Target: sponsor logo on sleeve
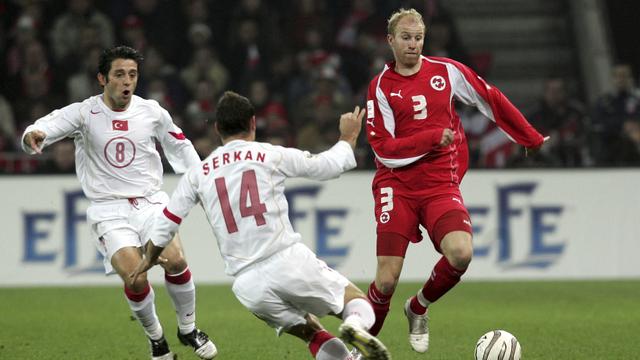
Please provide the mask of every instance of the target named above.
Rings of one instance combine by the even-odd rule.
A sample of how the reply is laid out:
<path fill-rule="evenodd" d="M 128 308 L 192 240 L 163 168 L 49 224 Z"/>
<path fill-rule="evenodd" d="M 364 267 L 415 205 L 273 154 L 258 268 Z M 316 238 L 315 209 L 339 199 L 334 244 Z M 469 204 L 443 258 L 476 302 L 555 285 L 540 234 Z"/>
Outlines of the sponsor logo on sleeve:
<path fill-rule="evenodd" d="M 367 103 L 367 117 L 366 124 L 373 127 L 374 125 L 375 127 L 374 120 L 375 115 L 374 110 L 374 101 L 372 100 L 368 100 Z"/>
<path fill-rule="evenodd" d="M 368 100 L 367 103 L 367 118 L 369 119 L 373 119 L 374 117 L 374 101 L 372 100 Z"/>

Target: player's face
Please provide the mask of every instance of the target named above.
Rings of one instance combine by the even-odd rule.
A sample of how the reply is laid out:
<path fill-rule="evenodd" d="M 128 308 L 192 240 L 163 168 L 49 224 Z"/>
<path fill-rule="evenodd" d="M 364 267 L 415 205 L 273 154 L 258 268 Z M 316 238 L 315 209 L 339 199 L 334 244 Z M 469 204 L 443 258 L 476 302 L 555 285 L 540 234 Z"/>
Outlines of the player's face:
<path fill-rule="evenodd" d="M 117 108 L 125 108 L 129 103 L 137 85 L 138 77 L 138 66 L 135 60 L 127 59 L 116 59 L 112 61 L 110 72 L 109 70 L 108 79 L 102 79 L 105 97 L 108 97 L 110 102 Z"/>
<path fill-rule="evenodd" d="M 392 49 L 396 62 L 402 66 L 411 68 L 419 62 L 424 43 L 424 25 L 413 16 L 405 16 L 397 23 L 394 35 L 388 35 L 388 42 Z"/>

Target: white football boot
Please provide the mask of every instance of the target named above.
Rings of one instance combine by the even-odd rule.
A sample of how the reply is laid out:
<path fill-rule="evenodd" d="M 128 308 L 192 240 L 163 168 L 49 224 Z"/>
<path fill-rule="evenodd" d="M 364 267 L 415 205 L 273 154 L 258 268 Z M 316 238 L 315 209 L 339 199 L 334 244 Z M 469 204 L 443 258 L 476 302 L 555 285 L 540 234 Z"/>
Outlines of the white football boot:
<path fill-rule="evenodd" d="M 408 320 L 409 326 L 409 341 L 411 346 L 416 352 L 423 353 L 427 351 L 429 346 L 429 331 L 428 324 L 429 318 L 427 315 L 428 311 L 421 315 L 414 314 L 410 307 L 411 298 L 406 301 L 404 308 L 404 312 Z"/>

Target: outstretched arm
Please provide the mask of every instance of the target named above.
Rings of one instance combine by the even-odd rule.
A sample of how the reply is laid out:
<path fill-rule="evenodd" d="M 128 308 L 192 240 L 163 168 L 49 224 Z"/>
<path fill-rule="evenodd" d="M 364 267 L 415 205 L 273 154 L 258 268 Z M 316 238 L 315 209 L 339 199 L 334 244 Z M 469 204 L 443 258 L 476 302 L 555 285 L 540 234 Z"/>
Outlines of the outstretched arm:
<path fill-rule="evenodd" d="M 198 197 L 194 186 L 189 177 L 194 172 L 187 172 L 180 180 L 167 205 L 162 212 L 155 220 L 151 232 L 151 239 L 146 243 L 144 256 L 134 272 L 130 276 L 134 281 L 140 274 L 145 272 L 156 264 L 166 262 L 166 259 L 160 256 L 165 247 L 171 242 L 179 228 L 183 218 L 187 216 L 189 212 L 198 202 Z"/>
<path fill-rule="evenodd" d="M 357 138 L 361 130 L 364 113 L 357 105 L 353 112 L 345 113 L 341 115 L 339 124 L 340 136 L 337 143 L 330 149 L 314 155 L 308 152 L 293 148 L 284 148 L 280 147 L 283 160 L 279 162 L 278 168 L 286 177 L 303 177 L 318 180 L 326 180 L 337 177 L 344 172 L 356 167 L 356 162 L 354 152 Z"/>
<path fill-rule="evenodd" d="M 82 117 L 79 112 L 83 105 L 82 103 L 75 103 L 54 111 L 39 119 L 33 124 L 27 127 L 22 136 L 22 147 L 25 152 L 29 154 L 41 154 L 43 148 L 64 138 L 72 134 L 80 128 L 82 121 Z"/>
<path fill-rule="evenodd" d="M 452 90 L 456 98 L 465 104 L 477 107 L 480 112 L 491 120 L 495 122 L 497 126 L 505 132 L 511 140 L 529 149 L 538 149 L 544 142 L 544 138 L 527 120 L 523 115 L 509 100 L 499 89 L 487 83 L 471 69 L 461 63 L 451 60 L 447 60 L 447 67 L 450 75 Z"/>

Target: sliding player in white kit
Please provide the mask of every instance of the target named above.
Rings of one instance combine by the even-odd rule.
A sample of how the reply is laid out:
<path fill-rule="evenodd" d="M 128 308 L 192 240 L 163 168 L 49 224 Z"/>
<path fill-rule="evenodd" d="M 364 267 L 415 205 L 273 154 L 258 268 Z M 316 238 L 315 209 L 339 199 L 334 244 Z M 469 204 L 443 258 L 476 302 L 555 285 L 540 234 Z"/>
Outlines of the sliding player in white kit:
<path fill-rule="evenodd" d="M 26 128 L 21 145 L 28 154 L 41 153 L 42 148 L 66 137 L 75 138 L 76 172 L 85 194 L 91 203 L 87 210 L 87 218 L 99 251 L 103 254 L 106 274 L 117 272 L 125 283 L 124 291 L 130 308 L 143 327 L 151 345 L 152 360 L 174 359 L 175 355 L 170 351 L 155 310 L 154 293 L 145 275 L 133 281 L 128 276 L 141 259 L 141 248 L 149 238 L 148 229 L 168 200 L 167 194 L 161 191 L 163 169 L 160 156 L 156 149 L 156 140 L 160 143 L 169 162 L 178 174 L 201 161 L 191 143 L 173 122 L 168 112 L 155 101 L 134 96 L 142 56 L 135 50 L 124 45 L 105 50 L 100 57 L 98 80 L 104 88 L 104 93 L 53 111 Z M 161 262 L 165 272 L 165 283 L 176 310 L 178 321 L 178 337 L 181 343 L 192 346 L 201 359 L 211 359 L 217 354 L 217 350 L 206 334 L 195 327 L 195 287 L 177 233 L 163 253 Z"/>
<path fill-rule="evenodd" d="M 248 99 L 232 92 L 226 92 L 219 101 L 216 110 L 216 130 L 224 143 L 197 166 L 191 169 L 183 176 L 164 211 L 164 215 L 157 218 L 148 243 L 146 254 L 132 278 L 150 268 L 178 229 L 182 220 L 196 204 L 201 203 L 217 240 L 227 274 L 234 277 L 233 290 L 239 301 L 254 314 L 281 333 L 286 332 L 308 342 L 311 354 L 318 360 L 344 360 L 352 358 L 344 343 L 327 332 L 315 318 L 329 314 L 341 316 L 344 320 L 339 329 L 342 338 L 359 350 L 366 359 L 390 359 L 389 353 L 381 342 L 367 331 L 375 322 L 373 310 L 364 293 L 340 274 L 330 268 L 307 247 L 301 243 L 301 235 L 294 231 L 288 217 L 288 204 L 284 194 L 286 177 L 302 177 L 320 180 L 331 179 L 356 166 L 353 150 L 360 130 L 364 111 L 357 107 L 353 113 L 343 114 L 340 119 L 340 140 L 330 149 L 315 156 L 297 149 L 283 147 L 255 141 L 256 126 L 253 106 Z"/>

